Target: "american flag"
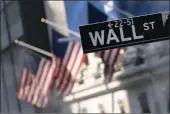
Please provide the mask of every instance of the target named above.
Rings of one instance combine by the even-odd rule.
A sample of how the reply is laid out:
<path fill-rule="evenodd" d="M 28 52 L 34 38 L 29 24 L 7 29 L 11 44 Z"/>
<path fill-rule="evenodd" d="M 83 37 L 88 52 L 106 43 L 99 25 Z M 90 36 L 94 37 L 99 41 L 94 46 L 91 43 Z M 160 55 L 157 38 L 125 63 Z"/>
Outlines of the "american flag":
<path fill-rule="evenodd" d="M 54 78 L 54 76 L 57 71 L 57 58 L 54 56 L 52 60 L 52 63 L 50 60 L 40 57 L 29 54 L 28 53 L 25 57 L 25 60 L 23 68 L 22 68 L 20 77 L 18 89 L 17 93 L 17 97 L 21 100 L 27 101 L 29 103 L 36 106 L 37 107 L 45 108 L 47 106 L 49 99 L 49 94 Z"/>
<path fill-rule="evenodd" d="M 97 53 L 102 59 L 105 65 L 105 76 L 106 80 L 110 80 L 112 79 L 112 75 L 114 72 L 114 66 L 117 60 L 119 53 L 120 49 L 119 48 L 117 49 L 113 49 L 97 52 Z M 103 12 L 102 12 L 92 4 L 90 3 L 88 3 L 88 15 L 89 23 L 95 23 L 105 21 L 109 19 L 109 17 Z"/>
<path fill-rule="evenodd" d="M 56 82 L 55 84 L 57 92 L 60 96 L 65 96 L 69 94 L 72 90 L 74 86 L 74 85 L 80 77 L 79 72 L 84 62 L 85 56 L 83 53 L 83 51 L 80 43 L 76 42 L 72 42 L 62 43 L 58 42 L 58 39 L 68 37 L 66 38 L 70 38 L 73 37 L 69 35 L 67 28 L 70 28 L 72 31 L 77 22 L 79 21 L 73 21 L 78 18 L 75 17 L 75 16 L 78 11 L 73 8 L 75 8 L 75 4 L 79 6 L 80 4 L 84 4 L 84 2 L 82 1 L 49 1 L 44 1 L 47 3 L 46 6 L 46 15 L 47 19 L 55 23 L 62 28 L 61 30 L 54 27 L 55 28 L 50 28 L 51 33 L 51 41 L 53 53 L 59 58 L 59 72 L 57 73 L 55 78 Z M 51 7 L 47 5 L 50 4 L 52 5 L 50 6 L 54 6 L 51 10 Z M 78 26 L 75 27 L 77 28 L 75 29 L 79 29 Z M 75 10 L 74 11 L 74 12 L 71 11 Z M 81 24 L 79 23 L 78 25 L 79 25 Z"/>
<path fill-rule="evenodd" d="M 77 77 L 81 68 L 85 58 L 85 54 L 84 56 L 82 49 L 81 44 L 80 44 L 76 42 L 60 43 L 57 41 L 58 39 L 63 37 L 64 36 L 55 31 L 54 30 L 52 34 L 53 38 L 53 50 L 55 55 L 60 59 L 59 70 L 59 71 L 56 76 L 56 82 L 57 92 L 62 96 L 68 95 L 71 91 L 76 81 L 79 77 Z"/>

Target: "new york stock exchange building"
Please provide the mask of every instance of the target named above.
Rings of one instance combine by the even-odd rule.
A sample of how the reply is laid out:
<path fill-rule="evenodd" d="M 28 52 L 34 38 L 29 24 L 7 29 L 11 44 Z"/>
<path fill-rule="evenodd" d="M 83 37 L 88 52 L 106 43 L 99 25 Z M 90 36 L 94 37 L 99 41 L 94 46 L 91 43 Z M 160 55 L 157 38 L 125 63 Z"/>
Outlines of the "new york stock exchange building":
<path fill-rule="evenodd" d="M 5 1 L 7 0 L 1 1 L 1 50 L 1 113 L 13 112 L 11 113 L 20 112 L 27 112 L 32 113 L 36 112 L 57 113 L 61 112 L 66 113 L 170 113 L 169 82 L 169 61 L 169 47 L 169 40 L 126 47 L 121 49 L 118 59 L 114 66 L 115 70 L 113 74 L 106 74 L 113 78 L 107 83 L 105 80 L 105 75 L 106 66 L 98 56 L 94 53 L 89 53 L 83 65 L 83 68 L 79 74 L 82 77 L 80 81 L 76 83 L 72 91 L 69 95 L 62 98 L 56 94 L 52 94 L 50 99 L 51 103 L 48 108 L 44 109 L 35 107 L 28 103 L 17 99 L 16 94 L 20 73 L 24 60 L 23 55 L 24 51 L 21 47 L 14 44 L 13 41 L 17 39 L 26 41 L 26 42 L 42 49 L 50 52 L 50 37 L 47 25 L 40 22 L 40 18 L 47 16 L 47 7 L 49 7 L 50 3 L 44 2 L 40 2 L 40 0 L 33 1 L 29 1 L 24 0 L 20 1 Z M 56 91 L 55 89 L 52 93 Z"/>

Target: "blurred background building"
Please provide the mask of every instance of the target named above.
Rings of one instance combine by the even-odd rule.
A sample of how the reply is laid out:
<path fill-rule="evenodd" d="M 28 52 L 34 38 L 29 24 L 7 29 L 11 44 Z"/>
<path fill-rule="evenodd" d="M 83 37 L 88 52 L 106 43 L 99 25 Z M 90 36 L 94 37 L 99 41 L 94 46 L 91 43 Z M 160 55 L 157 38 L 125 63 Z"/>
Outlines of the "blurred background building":
<path fill-rule="evenodd" d="M 93 53 L 88 54 L 88 59 L 89 65 L 85 65 L 86 67 L 82 70 L 81 74 L 83 78 L 80 82 L 76 84 L 71 94 L 68 96 L 62 98 L 52 93 L 50 106 L 46 109 L 38 109 L 27 103 L 19 100 L 16 97 L 16 91 L 21 70 L 24 60 L 23 56 L 24 54 L 24 49 L 12 43 L 14 40 L 19 39 L 30 44 L 50 52 L 51 50 L 51 36 L 49 32 L 49 26 L 40 22 L 41 17 L 46 17 L 50 15 L 48 8 L 54 8 L 51 12 L 55 10 L 55 5 L 58 1 L 43 2 L 39 0 L 29 1 L 24 0 L 20 1 L 9 1 L 5 0 L 1 2 L 1 78 L 1 112 L 51 112 L 94 113 L 142 113 L 166 113 L 170 111 L 169 100 L 169 62 L 169 40 L 159 42 L 127 47 L 122 49 L 121 54 L 115 66 L 117 69 L 113 76 L 113 80 L 109 84 L 104 83 L 104 72 L 103 74 L 104 66 L 102 60 Z M 110 19 L 120 19 L 128 16 L 129 15 L 135 16 L 167 11 L 169 11 L 169 1 L 148 1 L 144 2 L 140 1 L 115 1 L 114 5 L 117 9 L 108 10 L 107 16 L 110 16 Z M 68 1 L 66 7 L 77 5 L 75 11 L 82 15 L 80 17 L 85 19 L 85 12 L 81 12 L 83 8 L 87 5 L 87 1 L 74 2 L 76 1 Z M 106 7 L 101 5 L 96 1 L 90 3 L 103 12 L 107 9 Z M 78 18 L 75 13 L 70 12 L 66 15 L 73 15 L 74 18 L 68 20 L 76 21 Z M 74 26 L 74 23 L 68 25 L 77 31 L 79 26 Z M 78 8 L 82 8 L 81 10 L 77 10 Z M 122 13 L 124 11 L 127 13 Z"/>
<path fill-rule="evenodd" d="M 2 112 L 35 112 L 35 108 L 34 108 L 29 104 L 25 102 L 21 101 L 16 98 L 16 90 L 18 86 L 19 77 L 20 77 L 21 68 L 23 67 L 24 57 L 24 49 L 14 44 L 14 40 L 19 39 L 33 45 L 38 47 L 47 51 L 50 51 L 50 47 L 49 44 L 47 27 L 46 25 L 41 23 L 40 19 L 45 16 L 44 9 L 44 5 L 42 1 L 28 1 L 24 0 L 22 1 L 1 1 L 1 64 L 1 102 L 1 106 Z"/>
<path fill-rule="evenodd" d="M 32 106 L 26 103 L 23 103 L 17 99 L 16 98 L 16 90 L 18 83 L 19 76 L 22 65 L 23 60 L 21 59 L 22 57 L 21 49 L 15 46 L 12 42 L 16 39 L 18 39 L 23 38 L 24 34 L 23 23 L 21 16 L 21 12 L 20 10 L 18 1 L 1 1 L 1 112 L 19 112 L 22 110 L 33 112 Z"/>

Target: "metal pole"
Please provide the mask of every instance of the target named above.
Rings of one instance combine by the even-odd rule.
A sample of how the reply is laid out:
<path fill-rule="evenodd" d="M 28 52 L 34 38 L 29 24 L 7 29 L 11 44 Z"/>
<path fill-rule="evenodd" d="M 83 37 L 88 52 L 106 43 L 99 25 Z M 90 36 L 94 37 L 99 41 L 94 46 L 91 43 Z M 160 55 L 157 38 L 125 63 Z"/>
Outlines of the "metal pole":
<path fill-rule="evenodd" d="M 71 34 L 76 37 L 80 38 L 80 34 L 79 33 L 67 28 L 63 28 L 58 25 L 54 22 L 51 21 L 44 18 L 42 18 L 41 21 L 42 22 L 47 24 L 51 26 L 52 27 L 56 28 L 57 29 L 64 30 L 62 31 L 66 30 Z"/>
<path fill-rule="evenodd" d="M 4 0 L 3 0 L 4 6 L 4 16 L 7 30 L 9 44 L 12 44 L 12 40 L 11 35 L 9 29 L 10 31 L 10 27 L 8 21 L 8 16 L 6 7 L 5 2 Z M 12 68 L 13 75 L 14 81 L 14 85 L 16 89 L 17 87 L 17 79 L 14 65 L 14 59 L 12 49 L 13 48 L 9 47 L 9 52 L 11 60 Z M 20 101 L 17 99 L 18 111 L 21 113 L 22 110 Z M 18 1 L 13 1 L 16 2 Z"/>
<path fill-rule="evenodd" d="M 32 50 L 40 53 L 50 57 L 53 57 L 53 54 L 49 52 L 36 47 L 21 41 L 15 40 L 15 43 L 24 47 L 28 48 Z"/>

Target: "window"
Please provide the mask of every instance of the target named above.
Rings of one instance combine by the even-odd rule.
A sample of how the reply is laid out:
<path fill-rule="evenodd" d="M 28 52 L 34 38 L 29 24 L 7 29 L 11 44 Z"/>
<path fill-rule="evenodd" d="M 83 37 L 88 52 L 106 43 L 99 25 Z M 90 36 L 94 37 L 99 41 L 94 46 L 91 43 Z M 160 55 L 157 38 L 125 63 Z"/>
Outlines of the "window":
<path fill-rule="evenodd" d="M 12 1 L 14 2 L 10 2 L 7 6 L 6 5 L 8 18 L 9 26 L 10 26 L 16 23 L 17 23 L 18 20 L 20 20 L 20 13 L 18 1 Z"/>
<path fill-rule="evenodd" d="M 148 100 L 146 92 L 142 93 L 141 93 L 138 98 L 142 111 L 142 113 L 150 113 L 149 105 L 148 104 Z"/>

